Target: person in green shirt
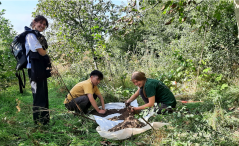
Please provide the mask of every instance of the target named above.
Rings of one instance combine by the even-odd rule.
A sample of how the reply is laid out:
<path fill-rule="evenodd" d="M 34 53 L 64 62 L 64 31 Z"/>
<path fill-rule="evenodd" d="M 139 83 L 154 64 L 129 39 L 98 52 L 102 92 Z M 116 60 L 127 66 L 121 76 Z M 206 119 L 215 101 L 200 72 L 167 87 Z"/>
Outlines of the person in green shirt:
<path fill-rule="evenodd" d="M 140 95 L 144 101 L 145 103 L 144 105 L 137 107 L 133 107 L 131 108 L 131 112 L 138 111 L 142 110 L 148 107 L 153 107 L 155 102 L 156 104 L 157 102 L 157 107 L 154 108 L 159 110 L 157 111 L 158 115 L 162 113 L 162 109 L 170 109 L 167 111 L 172 112 L 172 108 L 175 108 L 176 106 L 176 100 L 173 94 L 165 84 L 158 80 L 147 78 L 146 79 L 145 73 L 141 72 L 134 72 L 132 75 L 131 80 L 134 84 L 134 85 L 138 86 L 138 90 L 124 103 L 127 105 L 128 105 L 133 101 Z"/>

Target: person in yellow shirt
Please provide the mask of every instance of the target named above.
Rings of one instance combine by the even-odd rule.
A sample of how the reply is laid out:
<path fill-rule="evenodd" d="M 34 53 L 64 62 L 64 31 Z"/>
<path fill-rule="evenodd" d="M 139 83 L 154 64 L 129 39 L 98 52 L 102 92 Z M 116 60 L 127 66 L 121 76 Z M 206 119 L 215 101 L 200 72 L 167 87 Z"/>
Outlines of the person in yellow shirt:
<path fill-rule="evenodd" d="M 99 71 L 97 70 L 95 70 L 91 72 L 90 77 L 89 79 L 78 83 L 73 87 L 70 91 L 71 94 L 68 94 L 67 97 L 64 102 L 65 105 L 68 110 L 73 111 L 80 113 L 80 112 L 75 103 L 82 109 L 85 114 L 86 114 L 91 105 L 92 105 L 97 112 L 101 114 L 105 114 L 106 111 L 105 108 L 104 100 L 97 86 L 103 78 L 103 74 Z M 98 108 L 96 101 L 95 101 L 97 97 L 99 97 L 102 107 L 102 109 Z"/>

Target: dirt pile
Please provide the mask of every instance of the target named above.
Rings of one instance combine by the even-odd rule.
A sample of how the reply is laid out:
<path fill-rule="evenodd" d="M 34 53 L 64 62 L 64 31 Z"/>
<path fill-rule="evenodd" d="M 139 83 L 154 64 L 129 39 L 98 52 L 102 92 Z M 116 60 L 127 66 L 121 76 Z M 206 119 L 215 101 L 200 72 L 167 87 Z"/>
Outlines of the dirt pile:
<path fill-rule="evenodd" d="M 109 115 L 117 113 L 121 114 L 125 112 L 126 109 L 109 109 L 111 110 L 107 110 L 105 114 L 103 114 L 103 115 L 98 113 L 96 110 L 92 110 L 89 114 L 96 115 L 96 116 L 105 117 Z"/>
<path fill-rule="evenodd" d="M 126 118 L 123 122 L 108 130 L 108 131 L 113 132 L 123 129 L 128 128 L 141 128 L 147 125 L 141 122 L 132 115 L 130 115 L 130 116 Z"/>
<path fill-rule="evenodd" d="M 122 114 L 119 116 L 117 116 L 107 119 L 113 121 L 120 120 L 124 120 L 132 114 L 133 113 L 130 113 L 125 107 L 123 110 L 122 108 L 119 114 Z"/>
<path fill-rule="evenodd" d="M 108 119 L 109 120 L 113 121 L 120 120 L 124 120 L 123 122 L 108 130 L 108 131 L 112 132 L 127 128 L 141 128 L 147 125 L 143 123 L 138 120 L 139 119 L 134 118 L 134 114 L 129 112 L 125 107 L 124 109 L 120 109 L 120 110 L 115 109 L 107 110 L 106 114 L 102 115 L 97 112 L 94 110 L 91 112 L 89 113 L 95 115 L 102 117 L 105 117 L 112 114 L 117 113 L 121 114 L 120 116 L 116 116 L 112 118 Z"/>

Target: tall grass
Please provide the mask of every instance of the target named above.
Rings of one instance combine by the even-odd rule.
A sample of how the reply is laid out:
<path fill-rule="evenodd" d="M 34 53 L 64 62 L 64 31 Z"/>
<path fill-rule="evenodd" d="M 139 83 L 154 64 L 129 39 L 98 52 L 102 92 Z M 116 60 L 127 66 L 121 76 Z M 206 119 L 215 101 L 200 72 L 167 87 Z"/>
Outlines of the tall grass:
<path fill-rule="evenodd" d="M 91 71 L 95 69 L 93 64 L 93 60 L 88 55 L 78 57 L 80 61 L 70 64 L 54 63 L 61 76 L 57 75 L 57 71 L 54 69 L 54 75 L 48 79 L 50 114 L 51 121 L 49 126 L 34 126 L 32 118 L 32 97 L 29 83 L 23 94 L 19 94 L 17 84 L 0 93 L 0 104 L 1 108 L 0 123 L 1 130 L 0 137 L 0 144 L 3 145 L 93 145 L 99 145 L 101 141 L 109 141 L 116 144 L 125 145 L 153 145 L 191 145 L 195 144 L 204 145 L 238 145 L 238 139 L 237 132 L 239 127 L 238 122 L 239 117 L 237 111 L 239 99 L 238 93 L 239 89 L 235 80 L 226 87 L 222 89 L 223 80 L 216 82 L 212 82 L 212 80 L 203 77 L 198 79 L 197 88 L 195 82 L 196 76 L 190 75 L 192 80 L 180 80 L 175 71 L 178 68 L 176 59 L 172 57 L 166 63 L 163 58 L 154 56 L 154 54 L 146 53 L 142 56 L 129 52 L 115 57 L 110 57 L 106 54 L 102 59 L 97 61 L 98 68 L 104 75 L 104 79 L 99 86 L 101 92 L 105 100 L 105 103 L 112 102 L 123 102 L 131 96 L 137 89 L 130 81 L 131 74 L 135 71 L 141 71 L 145 72 L 147 77 L 157 79 L 162 79 L 172 90 L 174 94 L 180 93 L 187 96 L 188 98 L 180 97 L 176 100 L 184 99 L 185 100 L 201 100 L 201 103 L 197 103 L 183 104 L 179 102 L 173 114 L 159 115 L 150 118 L 150 122 L 165 122 L 170 123 L 170 126 L 161 128 L 158 132 L 149 131 L 122 141 L 115 141 L 101 138 L 96 131 L 97 124 L 84 118 L 75 116 L 65 108 L 63 102 L 67 93 L 65 86 L 70 90 L 74 85 L 81 81 L 88 79 Z M 175 87 L 170 82 L 176 79 L 182 85 Z M 143 101 L 139 98 L 139 104 L 142 105 Z M 182 71 L 187 77 L 186 71 Z M 171 68 L 171 72 L 167 70 Z M 97 102 L 100 105 L 99 99 Z"/>

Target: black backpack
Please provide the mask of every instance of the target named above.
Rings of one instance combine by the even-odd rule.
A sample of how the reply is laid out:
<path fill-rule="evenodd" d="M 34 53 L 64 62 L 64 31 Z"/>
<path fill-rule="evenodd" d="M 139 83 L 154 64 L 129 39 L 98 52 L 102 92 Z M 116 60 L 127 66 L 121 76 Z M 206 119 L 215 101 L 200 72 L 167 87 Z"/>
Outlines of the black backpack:
<path fill-rule="evenodd" d="M 25 88 L 25 84 L 26 80 L 25 77 L 24 68 L 26 68 L 27 64 L 28 63 L 27 58 L 30 52 L 30 50 L 26 56 L 25 40 L 26 36 L 26 35 L 30 33 L 34 33 L 35 34 L 37 38 L 41 38 L 42 36 L 39 31 L 35 30 L 31 30 L 30 28 L 26 27 L 25 26 L 25 31 L 22 33 L 16 36 L 10 46 L 10 49 L 12 53 L 13 54 L 17 61 L 16 70 L 16 74 L 15 74 L 18 79 L 19 83 L 19 85 L 20 93 L 24 93 L 23 92 L 22 88 Z M 22 81 L 20 73 L 22 71 L 23 76 L 24 80 L 24 82 Z M 44 45 L 43 47 L 45 47 Z"/>

